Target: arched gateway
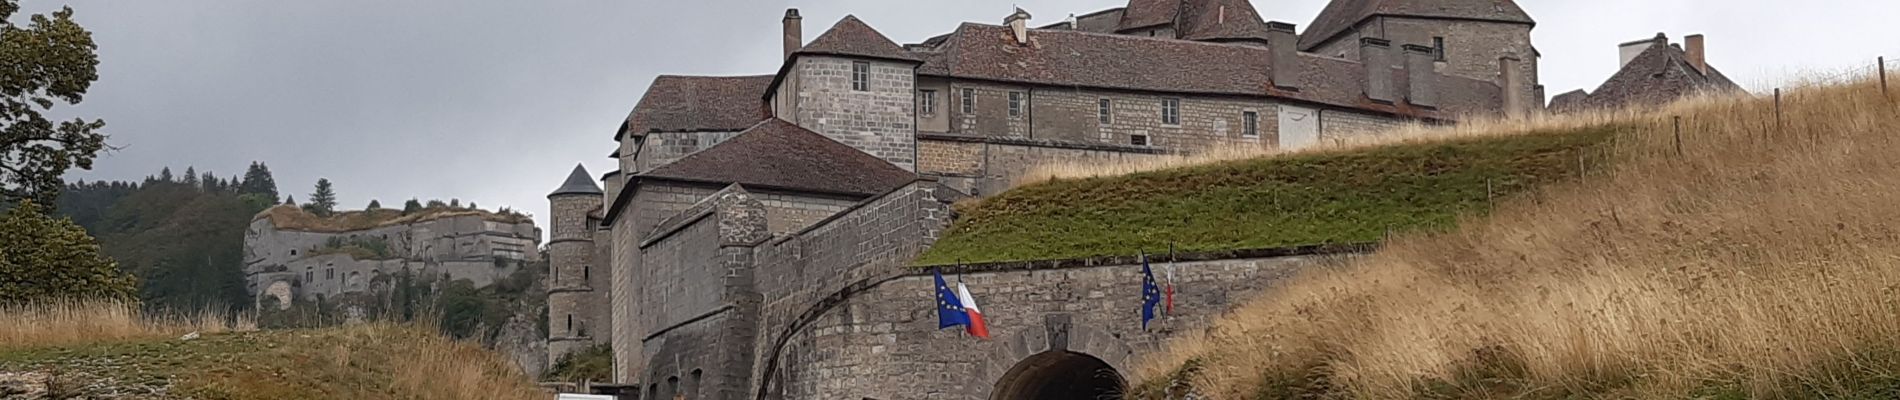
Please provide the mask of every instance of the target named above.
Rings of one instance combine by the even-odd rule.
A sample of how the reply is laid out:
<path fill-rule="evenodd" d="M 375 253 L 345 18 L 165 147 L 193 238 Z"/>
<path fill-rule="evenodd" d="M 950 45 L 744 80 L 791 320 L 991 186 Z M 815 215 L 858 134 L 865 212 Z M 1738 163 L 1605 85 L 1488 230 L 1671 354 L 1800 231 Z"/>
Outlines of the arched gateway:
<path fill-rule="evenodd" d="M 989 398 L 993 400 L 1077 400 L 1120 399 L 1126 386 L 1125 380 L 1117 370 L 1101 359 L 1085 354 L 1067 351 L 1053 350 L 1034 355 L 1023 360 L 1010 369 L 996 385 Z"/>

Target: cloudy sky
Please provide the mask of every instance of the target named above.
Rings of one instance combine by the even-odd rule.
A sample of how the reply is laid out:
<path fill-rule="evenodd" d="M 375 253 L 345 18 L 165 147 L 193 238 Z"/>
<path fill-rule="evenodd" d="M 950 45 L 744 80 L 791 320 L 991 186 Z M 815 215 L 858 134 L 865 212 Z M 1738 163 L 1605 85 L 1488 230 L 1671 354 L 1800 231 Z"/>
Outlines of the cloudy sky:
<path fill-rule="evenodd" d="M 611 135 L 656 74 L 761 74 L 775 71 L 779 60 L 779 19 L 786 7 L 801 8 L 808 41 L 847 13 L 857 15 L 898 42 L 915 42 L 950 30 L 963 20 L 997 24 L 1017 4 L 1035 14 L 1035 26 L 1122 4 L 1125 0 L 985 0 L 929 1 L 858 0 L 548 1 L 384 0 L 269 1 L 240 0 L 23 0 L 23 13 L 44 13 L 69 4 L 100 45 L 101 76 L 84 103 L 65 114 L 105 119 L 117 152 L 101 157 L 94 170 L 72 173 L 74 179 L 138 179 L 166 166 L 234 175 L 255 159 L 270 164 L 283 191 L 303 200 L 318 177 L 334 180 L 343 205 L 356 209 L 376 198 L 389 205 L 410 198 L 457 198 L 491 208 L 506 206 L 535 214 L 544 226 L 548 194 L 578 161 L 597 174 L 610 170 Z M 1533 37 L 1542 54 L 1543 80 L 1553 94 L 1579 88 L 1593 88 L 1616 69 L 1616 44 L 1667 32 L 1676 40 L 1688 33 L 1707 33 L 1711 63 L 1752 89 L 1770 88 L 1800 74 L 1870 67 L 1877 55 L 1899 56 L 1900 3 L 1892 0 L 1518 0 L 1539 22 Z M 1254 0 L 1265 18 L 1307 25 L 1326 0 Z"/>

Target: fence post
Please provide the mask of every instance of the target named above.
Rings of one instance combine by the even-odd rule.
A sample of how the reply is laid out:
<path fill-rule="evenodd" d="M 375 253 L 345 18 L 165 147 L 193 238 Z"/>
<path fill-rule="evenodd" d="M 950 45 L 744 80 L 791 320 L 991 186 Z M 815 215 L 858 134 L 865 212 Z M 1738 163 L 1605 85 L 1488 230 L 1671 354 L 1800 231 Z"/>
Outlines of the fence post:
<path fill-rule="evenodd" d="M 1777 134 L 1785 134 L 1783 125 L 1782 106 L 1782 88 L 1776 88 L 1774 94 L 1775 115 L 1776 121 L 1776 130 Z"/>
<path fill-rule="evenodd" d="M 1683 156 L 1681 132 L 1681 116 L 1673 116 L 1674 128 L 1674 145 L 1677 157 L 1679 158 Z"/>
<path fill-rule="evenodd" d="M 1885 61 L 1885 56 L 1878 57 L 1878 71 L 1880 82 L 1881 91 L 1884 98 L 1891 100 L 1889 93 L 1888 78 L 1887 79 L 1888 71 Z"/>

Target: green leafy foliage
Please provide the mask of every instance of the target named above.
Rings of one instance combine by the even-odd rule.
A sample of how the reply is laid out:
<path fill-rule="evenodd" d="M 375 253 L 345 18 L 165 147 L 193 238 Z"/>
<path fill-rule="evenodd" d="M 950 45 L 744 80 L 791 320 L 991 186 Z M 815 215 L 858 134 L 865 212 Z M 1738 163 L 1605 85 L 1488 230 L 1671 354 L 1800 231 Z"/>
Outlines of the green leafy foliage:
<path fill-rule="evenodd" d="M 1164 251 L 1173 243 L 1182 251 L 1211 251 L 1375 242 L 1391 231 L 1451 226 L 1462 215 L 1486 211 L 1489 197 L 1528 190 L 1545 182 L 1577 176 L 1579 156 L 1596 158 L 1613 129 L 1592 130 L 1395 145 L 1345 152 L 1327 152 L 1245 160 L 1111 177 L 1056 181 L 1023 187 L 960 208 L 957 222 L 917 263 L 921 265 L 1090 257 Z"/>
<path fill-rule="evenodd" d="M 70 299 L 129 299 L 134 295 L 135 280 L 121 271 L 113 261 L 102 254 L 96 241 L 82 228 L 67 219 L 45 215 L 36 203 L 28 199 L 0 216 L 0 304 L 15 304 Z"/>
<path fill-rule="evenodd" d="M 562 356 L 547 372 L 547 380 L 562 382 L 609 382 L 612 371 L 612 347 L 607 344 L 599 344 Z"/>
<path fill-rule="evenodd" d="M 19 7 L 16 0 L 0 0 L 0 203 L 13 203 L 29 198 L 51 205 L 63 183 L 61 176 L 72 168 L 89 169 L 98 153 L 106 147 L 103 120 L 76 119 L 56 123 L 42 114 L 60 103 L 75 105 L 81 102 L 85 93 L 98 77 L 96 47 L 89 32 L 73 20 L 74 10 L 66 8 L 49 15 L 37 14 L 30 16 L 25 27 L 8 22 Z"/>
<path fill-rule="evenodd" d="M 248 307 L 251 303 L 244 286 L 242 269 L 244 260 L 243 235 L 252 217 L 271 204 L 275 198 L 262 194 L 239 194 L 239 185 L 207 185 L 202 181 L 196 186 L 154 178 L 142 184 L 123 182 L 82 182 L 70 185 L 62 192 L 60 213 L 72 219 L 98 238 L 104 253 L 118 261 L 125 270 L 140 278 L 138 296 L 148 307 L 178 310 L 234 310 Z"/>

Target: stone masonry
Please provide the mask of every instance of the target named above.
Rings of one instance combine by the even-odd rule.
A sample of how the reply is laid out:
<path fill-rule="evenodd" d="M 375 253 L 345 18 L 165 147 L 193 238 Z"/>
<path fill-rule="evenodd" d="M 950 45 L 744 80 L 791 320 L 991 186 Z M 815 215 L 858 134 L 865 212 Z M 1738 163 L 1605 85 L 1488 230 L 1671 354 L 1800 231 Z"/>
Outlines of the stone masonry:
<path fill-rule="evenodd" d="M 840 142 L 876 156 L 907 170 L 915 169 L 914 65 L 902 62 L 818 56 L 802 56 L 795 60 L 798 81 L 796 113 L 794 123 Z M 853 86 L 853 65 L 869 66 L 868 90 L 856 90 Z"/>

